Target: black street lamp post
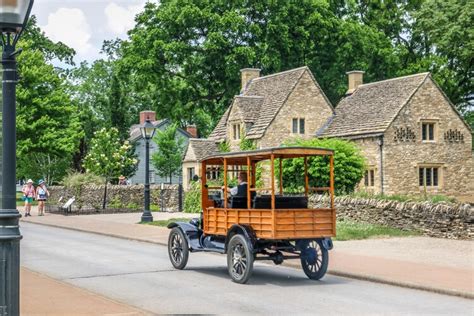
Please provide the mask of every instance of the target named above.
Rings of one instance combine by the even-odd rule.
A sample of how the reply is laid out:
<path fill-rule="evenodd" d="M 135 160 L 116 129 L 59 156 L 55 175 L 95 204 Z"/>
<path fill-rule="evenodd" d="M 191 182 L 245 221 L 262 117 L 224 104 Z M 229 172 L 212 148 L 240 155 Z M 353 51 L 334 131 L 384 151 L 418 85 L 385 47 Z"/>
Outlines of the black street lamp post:
<path fill-rule="evenodd" d="M 2 88 L 2 99 L 3 103 L 2 110 L 2 149 L 1 186 L 0 233 L 0 315 L 19 315 L 19 291 L 20 241 L 22 237 L 19 228 L 19 220 L 21 216 L 16 208 L 16 86 L 18 77 L 17 72 L 16 55 L 22 51 L 16 51 L 16 45 L 27 23 L 33 4 L 34 0 L 1 0 L 0 5 L 0 20 L 1 44 L 3 49 L 2 58 L 3 75 Z"/>
<path fill-rule="evenodd" d="M 144 202 L 144 210 L 141 219 L 142 222 L 152 222 L 153 218 L 152 214 L 150 210 L 150 189 L 149 166 L 150 165 L 149 158 L 150 154 L 149 153 L 150 141 L 154 136 L 156 129 L 156 127 L 152 124 L 150 120 L 146 120 L 145 124 L 141 128 L 142 137 L 145 139 L 145 145 L 146 149 L 145 156 L 145 179 Z"/>

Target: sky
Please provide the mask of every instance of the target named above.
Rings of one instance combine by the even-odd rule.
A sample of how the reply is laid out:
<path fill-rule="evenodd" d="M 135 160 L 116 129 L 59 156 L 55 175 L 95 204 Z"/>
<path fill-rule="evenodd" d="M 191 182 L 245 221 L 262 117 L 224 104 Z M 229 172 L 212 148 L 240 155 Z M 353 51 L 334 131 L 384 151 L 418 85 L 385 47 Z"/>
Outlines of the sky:
<path fill-rule="evenodd" d="M 60 41 L 75 49 L 77 54 L 75 60 L 77 63 L 83 60 L 92 61 L 102 57 L 99 53 L 104 40 L 118 38 L 127 38 L 127 31 L 135 27 L 134 18 L 136 14 L 143 10 L 146 0 L 35 0 L 32 14 L 36 15 L 39 25 L 49 38 L 55 41 Z"/>

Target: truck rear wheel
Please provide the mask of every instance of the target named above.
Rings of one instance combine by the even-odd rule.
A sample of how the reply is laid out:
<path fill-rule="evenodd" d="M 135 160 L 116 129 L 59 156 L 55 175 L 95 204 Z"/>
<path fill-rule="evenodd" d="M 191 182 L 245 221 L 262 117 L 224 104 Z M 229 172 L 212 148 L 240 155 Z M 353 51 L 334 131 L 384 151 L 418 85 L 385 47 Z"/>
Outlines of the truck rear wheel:
<path fill-rule="evenodd" d="M 301 249 L 301 263 L 303 270 L 309 279 L 316 280 L 320 280 L 327 272 L 329 257 L 327 248 L 324 248 L 321 240 L 311 240 L 303 242 Z"/>

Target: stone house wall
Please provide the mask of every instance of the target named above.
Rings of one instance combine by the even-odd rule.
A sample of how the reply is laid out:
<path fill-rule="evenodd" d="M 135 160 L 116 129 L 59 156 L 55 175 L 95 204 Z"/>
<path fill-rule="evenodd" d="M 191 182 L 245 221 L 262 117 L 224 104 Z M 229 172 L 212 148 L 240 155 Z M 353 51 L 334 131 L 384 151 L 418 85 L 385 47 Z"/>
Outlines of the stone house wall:
<path fill-rule="evenodd" d="M 48 188 L 51 194 L 47 204 L 54 206 L 62 206 L 69 199 L 74 196 L 76 201 L 73 204 L 73 211 L 79 212 L 83 210 L 89 210 L 94 209 L 100 211 L 102 208 L 104 189 L 103 185 L 91 185 L 78 188 L 67 188 L 63 186 L 52 186 Z M 118 209 L 142 210 L 144 202 L 144 185 L 131 185 L 127 186 L 121 185 L 109 185 L 107 196 L 107 208 Z M 164 185 L 163 198 L 166 207 L 165 211 L 172 212 L 177 212 L 179 208 L 179 192 L 178 185 Z M 161 185 L 150 185 L 151 206 L 152 210 L 158 208 L 161 202 Z"/>
<path fill-rule="evenodd" d="M 338 220 L 348 220 L 381 225 L 407 230 L 415 230 L 427 236 L 442 238 L 459 239 L 474 239 L 474 223 L 472 219 L 474 215 L 474 208 L 468 204 L 458 204 L 419 202 L 408 202 L 384 201 L 373 199 L 362 199 L 343 196 L 335 198 L 336 213 Z M 314 195 L 310 197 L 310 206 L 315 207 L 328 207 L 329 199 L 320 195 Z"/>
<path fill-rule="evenodd" d="M 318 86 L 317 87 L 308 71 L 305 71 L 301 78 L 294 89 L 289 96 L 272 123 L 268 127 L 263 137 L 257 141 L 257 147 L 261 148 L 276 147 L 281 146 L 282 142 L 293 138 L 312 138 L 316 134 L 317 130 L 321 128 L 333 114 L 332 109 Z M 292 134 L 292 118 L 305 118 L 305 134 Z"/>
<path fill-rule="evenodd" d="M 356 189 L 366 191 L 372 193 L 377 194 L 381 193 L 381 177 L 380 154 L 379 137 L 370 137 L 366 138 L 361 138 L 352 141 L 360 148 L 362 154 L 366 159 L 367 170 L 374 170 L 374 181 L 373 185 L 365 186 L 365 181 L 364 176 L 358 185 Z"/>
<path fill-rule="evenodd" d="M 432 80 L 428 78 L 423 84 L 389 127 L 384 137 L 384 177 L 386 181 L 384 187 L 386 194 L 409 194 L 424 193 L 424 186 L 420 187 L 418 170 L 419 166 L 439 166 L 439 183 L 438 187 L 426 189 L 428 194 L 444 194 L 452 196 L 472 196 L 474 192 L 474 164 L 472 148 L 472 137 L 471 132 L 457 114 Z M 423 142 L 421 125 L 424 119 L 435 123 L 435 142 Z M 463 140 L 453 140 L 445 139 L 445 133 L 451 132 L 462 135 Z M 404 131 L 405 135 L 411 136 L 400 137 L 400 131 Z"/>

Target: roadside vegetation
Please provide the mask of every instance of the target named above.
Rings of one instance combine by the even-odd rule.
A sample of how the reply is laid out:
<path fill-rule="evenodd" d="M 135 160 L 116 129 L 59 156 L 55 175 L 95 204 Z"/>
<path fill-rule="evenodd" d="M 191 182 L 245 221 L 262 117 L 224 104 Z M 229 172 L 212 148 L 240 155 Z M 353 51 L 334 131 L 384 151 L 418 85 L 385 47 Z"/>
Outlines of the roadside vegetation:
<path fill-rule="evenodd" d="M 398 229 L 385 226 L 351 221 L 337 221 L 337 236 L 333 239 L 338 241 L 357 240 L 376 238 L 400 237 L 415 236 L 420 234 L 418 232 Z M 162 220 L 150 222 L 144 222 L 140 223 L 143 224 L 161 227 L 167 227 L 168 224 L 172 222 L 189 222 L 191 218 L 173 218 L 166 220 Z"/>

